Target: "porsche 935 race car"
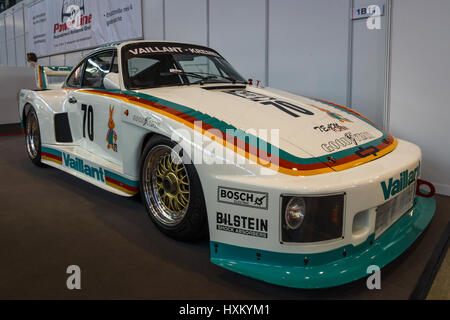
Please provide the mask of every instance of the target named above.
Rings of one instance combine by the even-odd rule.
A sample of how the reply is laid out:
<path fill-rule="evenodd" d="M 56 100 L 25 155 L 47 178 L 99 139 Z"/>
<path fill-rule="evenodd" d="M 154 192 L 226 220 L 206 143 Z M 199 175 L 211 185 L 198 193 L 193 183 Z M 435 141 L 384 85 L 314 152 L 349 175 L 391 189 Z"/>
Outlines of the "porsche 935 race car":
<path fill-rule="evenodd" d="M 193 240 L 209 234 L 211 261 L 218 266 L 270 283 L 297 288 L 319 288 L 336 286 L 367 276 L 367 268 L 373 264 L 381 268 L 397 257 L 415 241 L 432 219 L 435 209 L 435 199 L 417 195 L 421 164 L 421 150 L 413 144 L 395 138 L 355 111 L 324 100 L 304 97 L 249 83 L 215 50 L 192 44 L 155 41 L 133 41 L 100 48 L 83 59 L 68 75 L 65 83 L 50 90 L 21 90 L 19 112 L 26 134 L 26 150 L 33 164 L 52 166 L 113 193 L 127 197 L 140 193 L 149 217 L 161 231 L 176 239 Z M 40 73 L 40 85 L 47 75 Z"/>

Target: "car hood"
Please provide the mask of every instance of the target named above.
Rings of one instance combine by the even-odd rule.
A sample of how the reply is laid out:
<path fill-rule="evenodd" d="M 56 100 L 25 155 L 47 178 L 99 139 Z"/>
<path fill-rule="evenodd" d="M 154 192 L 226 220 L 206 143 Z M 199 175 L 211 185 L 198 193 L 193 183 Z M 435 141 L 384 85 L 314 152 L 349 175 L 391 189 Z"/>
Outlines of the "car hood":
<path fill-rule="evenodd" d="M 239 129 L 255 136 L 273 146 L 272 151 L 278 149 L 281 158 L 294 163 L 321 163 L 336 170 L 347 168 L 338 166 L 341 158 L 361 159 L 371 156 L 376 159 L 381 148 L 392 144 L 394 139 L 371 122 L 358 114 L 346 108 L 327 102 L 308 98 L 269 88 L 257 88 L 253 86 L 237 85 L 206 85 L 202 86 L 170 87 L 142 90 L 142 93 L 192 109 L 206 117 L 214 120 L 211 126 L 224 132 L 223 128 Z M 357 161 L 356 165 L 368 161 Z"/>

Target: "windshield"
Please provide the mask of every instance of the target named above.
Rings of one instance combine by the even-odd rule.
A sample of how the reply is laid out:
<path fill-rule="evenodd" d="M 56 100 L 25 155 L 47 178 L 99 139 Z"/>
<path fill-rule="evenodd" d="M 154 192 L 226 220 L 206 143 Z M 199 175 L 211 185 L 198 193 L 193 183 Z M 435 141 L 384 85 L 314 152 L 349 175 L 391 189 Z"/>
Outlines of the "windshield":
<path fill-rule="evenodd" d="M 128 89 L 137 89 L 154 88 L 164 86 L 172 86 L 213 83 L 247 83 L 223 57 L 213 50 L 205 47 L 191 45 L 172 43 L 137 43 L 125 46 L 122 50 L 123 56 L 124 83 Z"/>

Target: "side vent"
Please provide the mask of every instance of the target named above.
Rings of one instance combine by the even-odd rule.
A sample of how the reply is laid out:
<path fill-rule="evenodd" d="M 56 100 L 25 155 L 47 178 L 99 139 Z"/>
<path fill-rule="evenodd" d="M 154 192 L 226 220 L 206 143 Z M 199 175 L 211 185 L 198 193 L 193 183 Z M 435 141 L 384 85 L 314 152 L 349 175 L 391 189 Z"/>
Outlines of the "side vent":
<path fill-rule="evenodd" d="M 56 142 L 61 143 L 71 143 L 73 142 L 73 138 L 72 138 L 68 115 L 67 113 L 59 113 L 61 114 L 56 114 L 54 120 L 55 128 L 55 132 Z"/>

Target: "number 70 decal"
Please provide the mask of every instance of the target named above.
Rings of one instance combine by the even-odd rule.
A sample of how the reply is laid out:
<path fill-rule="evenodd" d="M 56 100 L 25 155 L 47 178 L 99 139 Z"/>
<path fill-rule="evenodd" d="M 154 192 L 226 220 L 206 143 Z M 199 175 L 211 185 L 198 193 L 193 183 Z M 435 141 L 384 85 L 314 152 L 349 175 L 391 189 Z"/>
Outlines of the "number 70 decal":
<path fill-rule="evenodd" d="M 86 106 L 88 105 L 82 104 L 81 108 L 84 113 L 83 120 L 83 137 L 86 138 L 86 124 L 89 138 L 92 141 L 94 141 L 94 116 L 93 109 L 92 105 Z"/>

